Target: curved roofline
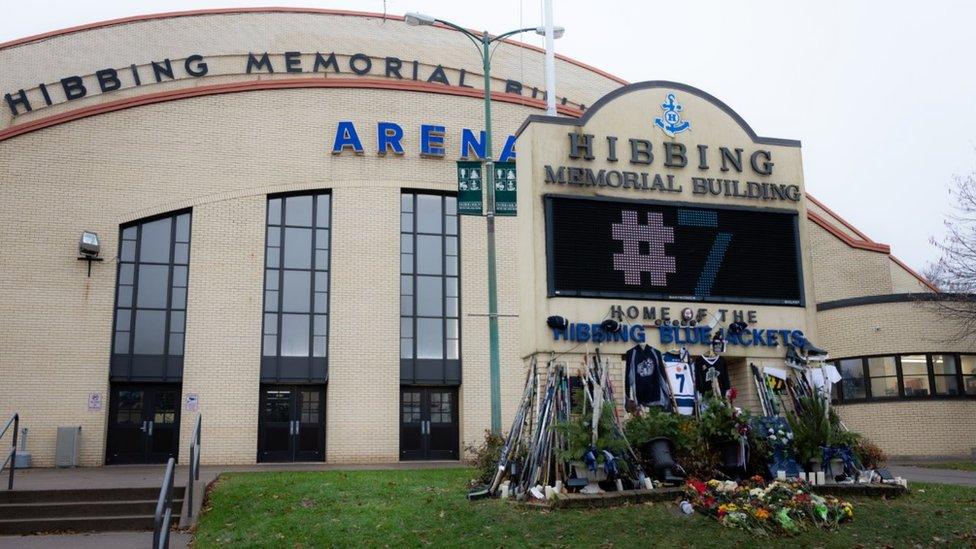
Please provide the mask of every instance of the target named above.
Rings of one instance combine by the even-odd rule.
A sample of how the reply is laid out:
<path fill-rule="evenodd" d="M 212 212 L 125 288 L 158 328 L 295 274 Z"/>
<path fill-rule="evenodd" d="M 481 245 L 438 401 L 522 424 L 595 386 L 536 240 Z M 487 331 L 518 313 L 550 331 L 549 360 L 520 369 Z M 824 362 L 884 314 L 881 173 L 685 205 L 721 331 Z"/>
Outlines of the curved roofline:
<path fill-rule="evenodd" d="M 403 21 L 405 16 L 349 10 L 283 7 L 256 7 L 254 8 L 219 8 L 166 12 L 124 17 L 79 25 L 29 36 L 0 43 L 0 50 L 35 42 L 58 36 L 131 23 L 161 19 L 210 15 L 222 15 L 260 13 L 290 13 L 366 17 Z M 556 53 L 554 57 L 626 86 L 628 81 L 570 57 Z M 546 53 L 543 48 L 509 39 L 504 39 L 506 43 L 541 53 Z M 454 32 L 459 32 L 447 26 L 437 23 L 435 27 Z"/>
<path fill-rule="evenodd" d="M 450 95 L 474 98 L 483 101 L 483 91 L 470 88 L 419 82 L 366 78 L 335 78 L 323 79 L 293 78 L 287 79 L 263 80 L 190 87 L 130 97 L 77 109 L 19 124 L 0 131 L 0 142 L 28 133 L 77 120 L 140 106 L 204 96 L 254 91 L 284 89 L 325 88 L 381 89 Z M 545 110 L 546 106 L 544 100 L 496 91 L 491 94 L 492 100 Z M 580 116 L 581 112 L 573 107 L 557 106 L 558 111 L 567 116 Z"/>
<path fill-rule="evenodd" d="M 736 121 L 755 143 L 793 147 L 800 147 L 802 143 L 798 140 L 765 137 L 759 136 L 741 116 L 725 103 L 707 92 L 689 85 L 671 81 L 655 80 L 629 84 L 608 93 L 598 100 L 584 112 L 583 116 L 578 119 L 569 119 L 539 115 L 531 115 L 525 120 L 516 133 L 518 136 L 531 122 L 540 122 L 579 126 L 583 126 L 603 107 L 610 102 L 623 95 L 644 89 L 665 88 L 686 92 L 702 98 L 720 109 Z"/>

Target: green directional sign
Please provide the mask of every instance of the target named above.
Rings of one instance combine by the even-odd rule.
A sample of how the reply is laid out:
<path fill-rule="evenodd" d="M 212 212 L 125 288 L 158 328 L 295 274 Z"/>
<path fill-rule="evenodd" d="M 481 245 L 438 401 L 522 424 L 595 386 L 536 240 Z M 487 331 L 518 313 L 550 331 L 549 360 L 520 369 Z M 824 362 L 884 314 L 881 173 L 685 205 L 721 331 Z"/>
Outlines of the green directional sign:
<path fill-rule="evenodd" d="M 495 212 L 497 216 L 517 216 L 517 187 L 516 162 L 498 162 L 494 164 L 495 202 Z"/>
<path fill-rule="evenodd" d="M 459 215 L 482 215 L 483 199 L 483 173 L 482 163 L 477 161 L 457 161 L 458 194 L 457 199 L 457 211 Z"/>

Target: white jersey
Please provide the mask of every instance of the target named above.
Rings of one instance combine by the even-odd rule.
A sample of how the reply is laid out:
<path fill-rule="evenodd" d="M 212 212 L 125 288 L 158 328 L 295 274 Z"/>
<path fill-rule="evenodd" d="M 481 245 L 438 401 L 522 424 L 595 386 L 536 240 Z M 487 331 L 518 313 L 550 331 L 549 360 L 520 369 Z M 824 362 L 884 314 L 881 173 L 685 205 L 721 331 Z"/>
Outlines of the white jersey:
<path fill-rule="evenodd" d="M 678 413 L 685 415 L 693 415 L 695 403 L 695 381 L 693 375 L 693 366 L 673 355 L 666 354 L 664 357 L 665 365 L 670 384 L 674 392 L 675 399 L 678 409 Z"/>

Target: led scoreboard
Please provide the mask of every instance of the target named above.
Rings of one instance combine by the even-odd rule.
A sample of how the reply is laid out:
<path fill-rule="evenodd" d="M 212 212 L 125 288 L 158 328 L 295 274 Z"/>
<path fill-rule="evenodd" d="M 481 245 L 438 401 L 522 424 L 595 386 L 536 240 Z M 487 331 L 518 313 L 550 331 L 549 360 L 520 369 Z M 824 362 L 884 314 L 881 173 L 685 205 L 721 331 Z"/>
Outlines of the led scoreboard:
<path fill-rule="evenodd" d="M 747 303 L 802 306 L 804 301 L 800 257 L 797 213 L 792 211 L 700 206 L 683 204 L 546 195 L 546 210 L 548 293 L 550 297 L 589 297 Z"/>

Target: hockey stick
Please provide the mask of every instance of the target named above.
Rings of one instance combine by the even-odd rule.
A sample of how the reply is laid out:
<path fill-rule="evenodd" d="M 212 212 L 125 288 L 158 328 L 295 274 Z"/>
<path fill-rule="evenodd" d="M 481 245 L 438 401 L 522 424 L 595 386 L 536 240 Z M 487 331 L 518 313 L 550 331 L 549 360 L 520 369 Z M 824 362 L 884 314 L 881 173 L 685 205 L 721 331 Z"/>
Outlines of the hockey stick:
<path fill-rule="evenodd" d="M 668 374 L 666 365 L 664 364 L 663 355 L 662 356 L 662 363 L 660 364 L 661 374 L 665 382 L 672 413 L 678 414 L 678 408 L 675 395 L 669 374 Z"/>
<path fill-rule="evenodd" d="M 774 415 L 770 411 L 770 406 L 768 402 L 768 395 L 766 394 L 765 381 L 758 369 L 755 365 L 750 363 L 750 367 L 753 375 L 754 382 L 756 386 L 758 399 L 759 399 L 762 410 L 764 416 L 770 416 Z"/>
<path fill-rule="evenodd" d="M 533 372 L 535 368 L 536 359 L 533 355 L 532 362 L 532 366 L 527 373 L 524 391 L 513 423 L 499 457 L 497 470 L 487 492 L 486 496 L 493 496 L 497 491 L 505 472 L 508 468 L 512 452 L 520 437 L 528 407 L 531 402 L 531 395 L 533 387 Z M 469 499 L 478 499 L 472 497 L 472 493 L 469 493 Z"/>

